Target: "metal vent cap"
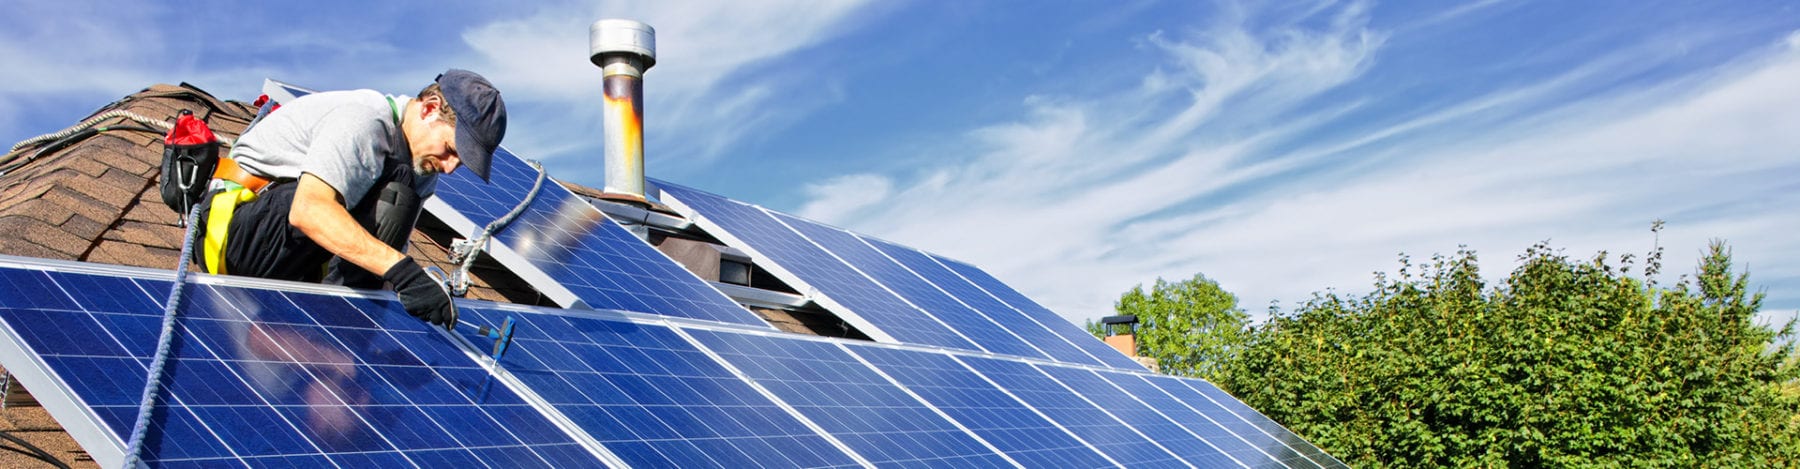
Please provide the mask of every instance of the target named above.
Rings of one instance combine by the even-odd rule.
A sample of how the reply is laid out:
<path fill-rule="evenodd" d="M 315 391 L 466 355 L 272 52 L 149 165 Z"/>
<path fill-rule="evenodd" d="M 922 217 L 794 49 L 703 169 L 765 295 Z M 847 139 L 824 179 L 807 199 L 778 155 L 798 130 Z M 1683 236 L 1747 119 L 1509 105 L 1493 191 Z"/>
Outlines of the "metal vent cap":
<path fill-rule="evenodd" d="M 590 25 L 590 60 L 596 65 L 602 65 L 603 56 L 614 54 L 632 54 L 642 57 L 644 70 L 649 68 L 655 64 L 655 33 L 652 27 L 639 21 L 623 19 L 602 19 Z"/>

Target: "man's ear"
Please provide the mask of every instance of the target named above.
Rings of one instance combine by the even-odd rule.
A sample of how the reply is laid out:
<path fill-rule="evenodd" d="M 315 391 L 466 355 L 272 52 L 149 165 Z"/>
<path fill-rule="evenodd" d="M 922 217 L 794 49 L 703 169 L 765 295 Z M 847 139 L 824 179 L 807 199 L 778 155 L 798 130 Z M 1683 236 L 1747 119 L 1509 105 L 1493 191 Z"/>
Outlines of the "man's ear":
<path fill-rule="evenodd" d="M 420 100 L 420 113 L 419 118 L 423 121 L 436 114 L 439 110 L 443 103 L 440 97 L 436 96 L 430 96 Z"/>

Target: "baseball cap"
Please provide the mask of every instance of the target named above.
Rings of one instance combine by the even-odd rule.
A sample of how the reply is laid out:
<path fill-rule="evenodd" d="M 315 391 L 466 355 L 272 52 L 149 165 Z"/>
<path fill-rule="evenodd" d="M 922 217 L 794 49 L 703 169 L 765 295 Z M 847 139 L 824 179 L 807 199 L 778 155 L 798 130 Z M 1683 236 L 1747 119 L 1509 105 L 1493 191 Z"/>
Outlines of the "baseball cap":
<path fill-rule="evenodd" d="M 435 78 L 445 99 L 456 114 L 456 132 L 455 141 L 459 159 L 484 181 L 489 181 L 492 155 L 504 137 L 507 124 L 506 108 L 500 93 L 486 78 L 474 72 L 460 69 L 451 69 Z"/>

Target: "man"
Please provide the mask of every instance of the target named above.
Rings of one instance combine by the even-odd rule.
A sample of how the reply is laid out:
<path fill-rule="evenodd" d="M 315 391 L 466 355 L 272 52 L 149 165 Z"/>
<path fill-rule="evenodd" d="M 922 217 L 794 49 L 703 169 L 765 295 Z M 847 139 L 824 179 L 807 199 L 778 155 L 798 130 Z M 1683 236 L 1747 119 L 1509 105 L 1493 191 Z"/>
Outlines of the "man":
<path fill-rule="evenodd" d="M 454 327 L 455 311 L 447 293 L 412 259 L 399 251 L 412 230 L 422 199 L 431 195 L 438 175 L 466 166 L 485 181 L 489 176 L 491 156 L 506 132 L 506 111 L 499 92 L 484 77 L 469 71 L 452 69 L 441 75 L 414 98 L 385 96 L 372 90 L 322 92 L 294 99 L 262 118 L 235 142 L 230 159 L 222 160 L 214 179 L 215 194 L 201 211 L 203 247 L 194 256 L 209 272 L 301 281 L 328 280 L 356 287 L 373 288 L 383 279 L 393 287 L 409 314 L 447 328 Z"/>

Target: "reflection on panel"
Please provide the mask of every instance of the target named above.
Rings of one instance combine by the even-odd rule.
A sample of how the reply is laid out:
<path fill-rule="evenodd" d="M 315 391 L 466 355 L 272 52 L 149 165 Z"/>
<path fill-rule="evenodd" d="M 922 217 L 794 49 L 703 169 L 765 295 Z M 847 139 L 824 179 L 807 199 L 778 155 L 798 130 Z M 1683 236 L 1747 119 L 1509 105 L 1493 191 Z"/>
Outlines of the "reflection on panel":
<path fill-rule="evenodd" d="M 689 332 L 696 340 L 870 461 L 878 465 L 929 465 L 953 467 L 990 467 L 1011 465 L 1003 458 L 899 388 L 831 343 L 780 337 L 695 330 Z"/>
<path fill-rule="evenodd" d="M 539 281 L 552 281 L 572 292 L 586 307 L 641 312 L 770 328 L 765 322 L 605 216 L 599 210 L 554 181 L 547 181 L 531 204 L 511 224 L 495 235 L 495 240 L 523 258 L 523 263 L 502 257 L 501 261 L 516 271 L 536 270 Z M 465 218 L 480 227 L 510 212 L 528 194 L 537 176 L 536 170 L 502 148 L 493 157 L 489 184 L 467 171 L 441 176 L 435 193 L 454 213 L 432 213 L 441 219 Z"/>
<path fill-rule="evenodd" d="M 350 465 L 406 466 L 444 463 L 544 467 L 590 464 L 595 458 L 491 377 L 445 335 L 406 314 L 394 301 L 190 284 L 160 401 L 146 442 L 145 459 L 155 464 Z M 137 405 L 160 329 L 161 301 L 170 288 L 167 282 L 0 267 L 0 319 L 24 350 L 6 354 L 8 370 L 32 367 L 36 357 L 53 381 L 31 388 L 40 400 L 79 399 L 102 428 L 78 428 L 85 419 L 57 416 L 73 432 L 100 432 L 121 451 L 138 414 Z M 103 449 L 88 448 L 104 458 Z"/>

